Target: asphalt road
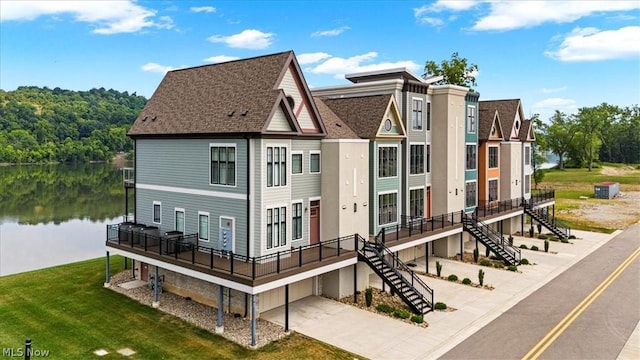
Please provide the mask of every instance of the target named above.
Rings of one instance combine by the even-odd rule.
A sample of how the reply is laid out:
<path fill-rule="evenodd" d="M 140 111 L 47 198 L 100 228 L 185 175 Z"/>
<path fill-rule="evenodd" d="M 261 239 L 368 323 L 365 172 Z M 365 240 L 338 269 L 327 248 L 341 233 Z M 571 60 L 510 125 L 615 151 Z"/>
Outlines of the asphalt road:
<path fill-rule="evenodd" d="M 506 312 L 444 355 L 441 359 L 522 359 L 526 354 L 528 359 L 536 358 L 543 359 L 616 359 L 640 319 L 640 256 L 629 259 L 640 247 L 640 222 L 623 232 Z M 547 335 L 547 340 L 540 345 Z"/>

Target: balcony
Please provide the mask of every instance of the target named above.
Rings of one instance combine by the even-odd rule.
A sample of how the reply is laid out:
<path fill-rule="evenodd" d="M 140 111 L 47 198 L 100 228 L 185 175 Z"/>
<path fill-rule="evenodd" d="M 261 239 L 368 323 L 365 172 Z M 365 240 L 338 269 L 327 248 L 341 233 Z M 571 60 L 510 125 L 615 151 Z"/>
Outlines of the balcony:
<path fill-rule="evenodd" d="M 393 225 L 382 228 L 380 232 L 375 237 L 376 240 L 380 241 L 388 247 L 391 247 L 409 242 L 418 239 L 439 234 L 446 231 L 458 228 L 462 228 L 463 211 L 459 211 L 446 214 L 434 216 L 429 218 L 402 215 L 398 224 Z"/>
<path fill-rule="evenodd" d="M 273 254 L 256 257 L 249 257 L 198 245 L 198 234 L 173 237 L 156 236 L 140 232 L 124 230 L 122 224 L 107 225 L 107 235 L 106 246 L 141 255 L 250 286 L 256 286 L 305 271 L 331 264 L 344 260 L 357 258 L 357 250 L 359 236 L 357 234 L 278 252 Z"/>

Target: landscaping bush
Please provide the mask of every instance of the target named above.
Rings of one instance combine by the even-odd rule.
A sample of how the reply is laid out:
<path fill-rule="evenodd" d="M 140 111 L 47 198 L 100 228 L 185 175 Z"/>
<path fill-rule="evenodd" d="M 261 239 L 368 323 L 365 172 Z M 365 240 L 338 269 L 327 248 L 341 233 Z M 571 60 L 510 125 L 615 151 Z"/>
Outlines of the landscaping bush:
<path fill-rule="evenodd" d="M 447 281 L 457 281 L 458 279 L 457 275 L 453 274 L 452 274 L 450 275 L 449 275 L 447 279 L 449 280 Z"/>
<path fill-rule="evenodd" d="M 509 265 L 508 269 L 509 271 L 513 271 L 513 272 L 517 271 L 517 266 L 513 265 Z"/>
<path fill-rule="evenodd" d="M 488 257 L 490 256 L 490 249 L 487 247 L 485 247 L 485 256 Z"/>
<path fill-rule="evenodd" d="M 504 268 L 504 265 L 500 263 L 494 263 L 494 268 L 500 268 L 500 269 Z"/>
<path fill-rule="evenodd" d="M 384 313 L 390 313 L 394 312 L 395 308 L 389 305 L 385 304 L 380 304 L 376 306 L 376 310 L 377 310 Z"/>
<path fill-rule="evenodd" d="M 548 239 L 548 236 L 544 234 L 539 234 L 538 237 L 540 239 Z"/>
<path fill-rule="evenodd" d="M 474 262 L 477 263 L 478 263 L 479 256 L 479 252 L 478 248 L 476 248 L 473 250 L 473 254 Z"/>
<path fill-rule="evenodd" d="M 521 244 L 520 247 L 522 249 L 528 249 L 526 245 L 525 244 Z"/>
<path fill-rule="evenodd" d="M 441 276 L 442 264 L 438 261 L 436 261 L 436 266 L 437 276 L 439 277 Z"/>
<path fill-rule="evenodd" d="M 541 224 L 537 224 L 538 232 L 540 235 L 542 231 L 542 226 Z"/>
<path fill-rule="evenodd" d="M 532 227 L 529 228 L 529 233 L 530 237 L 533 237 L 534 233 L 534 228 Z"/>
<path fill-rule="evenodd" d="M 561 242 L 564 243 L 568 243 L 570 242 L 566 239 L 562 239 Z"/>
<path fill-rule="evenodd" d="M 508 238 L 508 242 L 510 246 L 513 246 L 513 242 L 514 238 L 512 235 L 509 235 Z"/>
<path fill-rule="evenodd" d="M 482 266 L 490 266 L 488 267 L 492 266 L 492 262 L 486 259 L 482 259 L 479 264 Z"/>
<path fill-rule="evenodd" d="M 537 251 L 540 249 L 535 245 L 532 245 L 530 249 L 530 250 Z"/>
<path fill-rule="evenodd" d="M 420 324 L 424 322 L 424 320 L 423 315 L 412 315 L 410 320 L 415 323 L 416 323 Z"/>
<path fill-rule="evenodd" d="M 365 289 L 365 302 L 367 307 L 370 307 L 372 303 L 373 293 L 373 289 L 369 287 Z"/>
<path fill-rule="evenodd" d="M 575 239 L 577 238 L 573 235 L 571 235 L 570 234 L 569 239 Z"/>
<path fill-rule="evenodd" d="M 545 240 L 544 245 L 544 249 L 547 254 L 549 250 L 549 241 L 547 240 Z"/>
<path fill-rule="evenodd" d="M 521 264 L 524 265 L 528 265 L 529 263 L 528 259 L 524 258 L 522 259 L 521 260 Z"/>
<path fill-rule="evenodd" d="M 411 314 L 407 311 L 403 309 L 395 309 L 393 312 L 393 316 L 396 317 L 403 319 L 407 319 L 409 318 Z"/>
<path fill-rule="evenodd" d="M 435 309 L 438 310 L 443 310 L 447 309 L 447 305 L 445 303 L 441 302 L 437 302 L 435 305 Z"/>
<path fill-rule="evenodd" d="M 468 278 L 464 278 L 462 281 L 462 283 L 466 285 L 470 285 L 471 284 L 471 280 Z"/>
<path fill-rule="evenodd" d="M 479 269 L 478 275 L 479 283 L 482 287 L 484 282 L 484 277 L 485 273 L 484 273 L 483 269 Z"/>

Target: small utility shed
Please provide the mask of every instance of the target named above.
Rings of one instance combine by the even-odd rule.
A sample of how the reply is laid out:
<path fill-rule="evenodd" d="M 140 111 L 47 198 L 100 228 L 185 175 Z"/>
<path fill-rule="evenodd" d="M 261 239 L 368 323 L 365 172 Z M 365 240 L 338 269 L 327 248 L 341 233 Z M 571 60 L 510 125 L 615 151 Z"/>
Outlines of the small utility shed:
<path fill-rule="evenodd" d="M 610 199 L 618 195 L 619 191 L 619 183 L 615 182 L 603 182 L 594 186 L 594 197 L 604 199 Z"/>

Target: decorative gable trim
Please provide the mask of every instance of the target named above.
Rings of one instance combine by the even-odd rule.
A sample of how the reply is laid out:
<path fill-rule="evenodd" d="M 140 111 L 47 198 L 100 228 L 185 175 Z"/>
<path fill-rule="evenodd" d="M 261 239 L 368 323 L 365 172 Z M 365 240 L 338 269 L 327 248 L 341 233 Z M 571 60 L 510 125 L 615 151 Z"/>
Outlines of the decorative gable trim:
<path fill-rule="evenodd" d="M 376 136 L 374 140 L 389 139 L 402 139 L 406 138 L 406 131 L 394 96 L 390 96 L 388 105 L 387 106 L 383 117 L 380 122 Z"/>
<path fill-rule="evenodd" d="M 295 118 L 283 91 L 279 89 L 279 94 L 277 99 L 272 108 L 267 121 L 261 131 L 264 134 L 272 134 L 276 133 L 281 134 L 299 134 L 302 132 Z M 278 115 L 284 115 L 285 120 L 288 124 L 288 129 L 285 129 L 282 123 L 282 119 L 278 119 Z"/>
<path fill-rule="evenodd" d="M 504 140 L 504 135 L 501 122 L 500 119 L 499 113 L 496 109 L 489 134 L 489 140 Z M 497 136 L 493 134 L 497 131 Z"/>

